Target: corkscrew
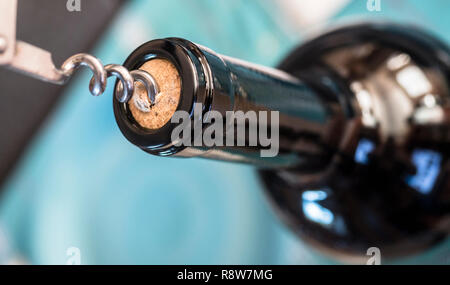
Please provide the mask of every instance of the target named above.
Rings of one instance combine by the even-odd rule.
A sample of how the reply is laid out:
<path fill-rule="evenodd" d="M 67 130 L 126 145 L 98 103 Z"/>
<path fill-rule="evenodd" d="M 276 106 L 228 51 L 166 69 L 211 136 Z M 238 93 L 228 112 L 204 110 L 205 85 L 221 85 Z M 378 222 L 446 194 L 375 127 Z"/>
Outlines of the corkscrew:
<path fill-rule="evenodd" d="M 116 89 L 116 97 L 119 102 L 128 102 L 134 93 L 135 86 L 135 82 L 141 82 L 144 86 L 147 92 L 148 102 L 139 102 L 140 98 L 136 99 L 135 104 L 140 109 L 145 112 L 148 108 L 139 107 L 155 104 L 155 96 L 159 93 L 158 87 L 153 77 L 145 71 L 141 70 L 136 70 L 130 71 L 123 66 L 115 64 L 103 65 L 99 59 L 91 55 L 84 53 L 76 54 L 70 57 L 62 64 L 60 68 L 55 67 L 50 52 L 22 41 L 16 39 L 16 24 L 17 0 L 0 1 L 0 66 L 5 66 L 9 68 L 40 80 L 55 84 L 61 85 L 67 83 L 68 81 L 80 67 L 87 67 L 92 71 L 93 75 L 90 81 L 89 86 L 90 93 L 94 96 L 99 96 L 105 92 L 107 84 L 107 78 L 113 76 L 117 77 L 120 81 Z"/>

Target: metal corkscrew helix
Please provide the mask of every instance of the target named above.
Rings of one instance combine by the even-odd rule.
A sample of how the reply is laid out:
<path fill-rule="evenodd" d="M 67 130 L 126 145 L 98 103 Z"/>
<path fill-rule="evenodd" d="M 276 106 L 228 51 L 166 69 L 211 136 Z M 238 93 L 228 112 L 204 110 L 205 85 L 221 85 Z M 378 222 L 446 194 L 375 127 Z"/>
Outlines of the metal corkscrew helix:
<path fill-rule="evenodd" d="M 78 68 L 82 66 L 86 66 L 93 72 L 93 76 L 90 81 L 89 88 L 90 91 L 93 96 L 98 96 L 104 93 L 107 85 L 107 78 L 111 76 L 115 76 L 119 78 L 121 82 L 118 86 L 118 92 L 116 92 L 116 99 L 120 102 L 128 102 L 134 93 L 134 82 L 138 81 L 144 84 L 149 99 L 152 105 L 155 103 L 155 97 L 159 92 L 158 87 L 153 77 L 148 73 L 142 70 L 138 70 L 128 71 L 128 69 L 120 65 L 114 64 L 110 64 L 103 66 L 99 59 L 91 55 L 82 53 L 71 56 L 62 64 L 60 72 L 67 78 L 71 77 Z"/>
<path fill-rule="evenodd" d="M 52 60 L 51 53 L 38 47 L 16 39 L 16 26 L 17 0 L 12 0 L 8 1 L 0 1 L 0 67 L 2 65 L 38 79 L 44 81 L 56 84 L 65 84 L 79 67 L 85 66 L 92 70 L 93 74 L 89 87 L 91 94 L 95 96 L 99 96 L 105 92 L 108 77 L 115 76 L 121 80 L 117 87 L 116 97 L 119 102 L 127 102 L 133 95 L 135 88 L 134 84 L 136 80 L 143 83 L 148 95 L 150 106 L 154 104 L 156 95 L 159 93 L 158 87 L 153 77 L 147 72 L 140 70 L 136 70 L 130 71 L 126 68 L 120 65 L 114 64 L 103 65 L 99 59 L 91 55 L 83 53 L 73 55 L 64 62 L 60 69 L 56 68 Z"/>

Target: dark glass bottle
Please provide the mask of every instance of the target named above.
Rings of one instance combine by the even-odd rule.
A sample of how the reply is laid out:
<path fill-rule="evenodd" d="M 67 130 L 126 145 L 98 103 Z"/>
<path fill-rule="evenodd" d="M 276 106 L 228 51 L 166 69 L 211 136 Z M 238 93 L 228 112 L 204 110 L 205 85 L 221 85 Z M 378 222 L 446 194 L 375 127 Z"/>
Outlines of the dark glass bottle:
<path fill-rule="evenodd" d="M 145 44 L 132 53 L 124 65 L 134 70 L 153 57 L 166 58 L 175 64 L 182 79 L 182 98 L 177 109 L 191 112 L 195 102 L 204 103 L 204 111 L 216 110 L 222 113 L 231 110 L 268 110 L 280 112 L 280 155 L 274 158 L 264 158 L 258 155 L 261 147 L 174 147 L 170 140 L 170 133 L 177 124 L 169 123 L 157 130 L 146 130 L 135 124 L 126 104 L 113 101 L 116 119 L 122 132 L 130 141 L 149 153 L 160 155 L 200 156 L 255 164 L 263 169 L 259 170 L 269 196 L 287 223 L 303 238 L 320 249 L 343 258 L 364 256 L 368 247 L 378 247 L 384 256 L 399 256 L 423 250 L 445 239 L 449 233 L 450 209 L 449 159 L 450 153 L 450 52 L 446 45 L 428 34 L 414 27 L 386 24 L 360 24 L 331 31 L 300 46 L 283 61 L 277 70 L 260 67 L 216 54 L 208 49 L 181 39 L 156 40 Z"/>

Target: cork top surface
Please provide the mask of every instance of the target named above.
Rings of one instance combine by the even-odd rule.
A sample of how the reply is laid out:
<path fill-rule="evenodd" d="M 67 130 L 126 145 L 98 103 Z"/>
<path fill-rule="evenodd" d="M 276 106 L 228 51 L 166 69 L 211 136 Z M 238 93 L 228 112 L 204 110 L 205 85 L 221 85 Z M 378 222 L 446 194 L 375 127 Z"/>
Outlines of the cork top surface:
<path fill-rule="evenodd" d="M 168 60 L 155 58 L 144 63 L 139 69 L 146 71 L 153 76 L 159 88 L 159 92 L 156 96 L 156 101 L 154 105 L 149 108 L 148 112 L 144 112 L 136 106 L 136 99 L 149 101 L 144 85 L 140 82 L 136 82 L 136 87 L 134 95 L 128 103 L 131 113 L 138 124 L 142 127 L 153 130 L 161 128 L 163 126 L 170 120 L 177 108 L 180 100 L 181 92 L 181 80 L 178 72 L 175 66 Z"/>

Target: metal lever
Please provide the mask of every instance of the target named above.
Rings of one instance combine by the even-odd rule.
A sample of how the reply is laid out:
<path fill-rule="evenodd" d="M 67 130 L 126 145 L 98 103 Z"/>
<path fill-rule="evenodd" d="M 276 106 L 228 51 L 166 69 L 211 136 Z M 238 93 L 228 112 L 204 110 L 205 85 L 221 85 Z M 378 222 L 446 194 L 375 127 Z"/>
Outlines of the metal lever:
<path fill-rule="evenodd" d="M 104 66 L 98 58 L 83 53 L 74 55 L 66 60 L 62 65 L 60 69 L 56 68 L 53 62 L 51 53 L 48 51 L 24 42 L 16 40 L 16 30 L 17 0 L 0 0 L 0 66 L 4 66 L 37 79 L 59 85 L 65 84 L 77 69 L 82 66 L 87 66 L 92 70 L 93 74 L 90 84 L 90 90 L 92 95 L 97 96 L 101 95 L 106 89 L 106 83 L 109 76 L 117 76 L 122 83 L 117 86 L 121 89 L 116 93 L 116 97 L 119 102 L 127 102 L 132 96 L 134 92 L 134 85 L 135 81 L 139 81 L 143 83 L 147 91 L 148 99 L 148 105 L 151 106 L 155 103 L 155 97 L 159 91 L 154 78 L 149 74 L 142 70 L 129 72 L 127 69 L 119 65 L 112 64 Z"/>
<path fill-rule="evenodd" d="M 14 70 L 44 81 L 56 84 L 63 84 L 67 81 L 68 77 L 55 67 L 52 58 L 51 53 L 38 47 L 32 45 L 21 41 L 16 41 L 16 28 L 17 6 L 17 0 L 2 0 L 0 3 L 0 66 L 5 66 Z"/>

